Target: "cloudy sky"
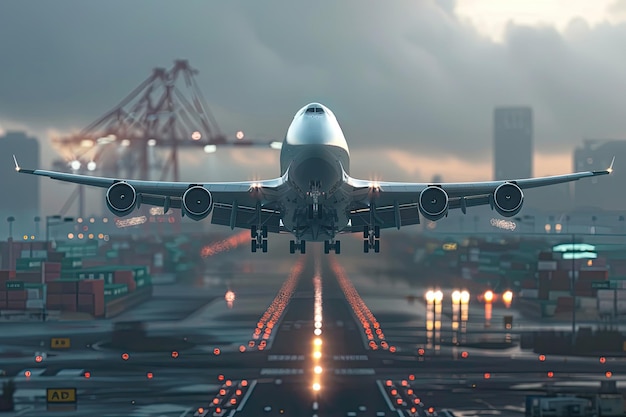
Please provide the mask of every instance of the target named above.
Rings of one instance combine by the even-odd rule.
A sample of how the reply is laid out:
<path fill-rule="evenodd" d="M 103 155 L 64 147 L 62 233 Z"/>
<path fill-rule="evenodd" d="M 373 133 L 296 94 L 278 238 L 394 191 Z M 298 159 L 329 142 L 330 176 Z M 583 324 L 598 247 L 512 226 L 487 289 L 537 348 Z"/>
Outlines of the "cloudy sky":
<path fill-rule="evenodd" d="M 435 174 L 443 174 L 444 180 L 492 179 L 492 116 L 495 105 L 528 105 L 533 107 L 535 124 L 535 176 L 571 171 L 571 151 L 585 138 L 626 138 L 626 0 L 421 0 L 378 2 L 320 0 L 313 2 L 251 1 L 71 0 L 40 1 L 3 0 L 0 4 L 0 130 L 23 128 L 47 141 L 54 134 L 80 129 L 104 114 L 150 74 L 153 67 L 170 67 L 175 59 L 187 59 L 199 72 L 197 80 L 221 129 L 231 137 L 240 128 L 250 137 L 282 138 L 295 111 L 308 102 L 319 101 L 333 109 L 343 127 L 353 154 L 352 173 L 364 177 L 375 175 L 390 180 L 428 180 Z M 214 163 L 210 171 L 218 180 L 277 175 L 275 153 L 245 151 L 219 158 L 199 156 L 193 161 Z M 238 178 L 224 178 L 219 163 L 227 159 L 246 162 Z M 48 145 L 41 163 L 47 167 L 52 159 Z"/>

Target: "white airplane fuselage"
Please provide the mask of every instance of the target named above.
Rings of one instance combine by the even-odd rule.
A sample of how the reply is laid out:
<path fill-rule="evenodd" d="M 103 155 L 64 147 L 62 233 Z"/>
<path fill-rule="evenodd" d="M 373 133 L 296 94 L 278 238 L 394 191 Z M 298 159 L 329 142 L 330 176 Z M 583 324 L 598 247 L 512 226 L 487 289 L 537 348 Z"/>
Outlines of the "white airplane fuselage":
<path fill-rule="evenodd" d="M 349 174 L 350 157 L 348 147 L 343 133 L 333 113 L 326 107 L 318 103 L 311 103 L 298 111 L 288 129 L 283 143 L 280 158 L 281 176 L 286 173 L 291 190 L 283 203 L 283 225 L 296 236 L 297 240 L 316 241 L 331 240 L 348 225 L 347 207 L 349 203 L 348 199 L 343 197 L 342 188 L 344 173 Z"/>

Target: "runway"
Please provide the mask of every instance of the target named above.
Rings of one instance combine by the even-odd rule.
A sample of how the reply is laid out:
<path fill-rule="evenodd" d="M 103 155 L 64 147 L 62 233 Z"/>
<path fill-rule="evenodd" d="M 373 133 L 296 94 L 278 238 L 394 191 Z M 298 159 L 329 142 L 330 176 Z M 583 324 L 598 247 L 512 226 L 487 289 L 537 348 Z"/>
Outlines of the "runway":
<path fill-rule="evenodd" d="M 611 370 L 611 378 L 622 383 L 626 362 L 612 357 L 603 365 L 595 358 L 548 357 L 540 362 L 536 354 L 519 349 L 514 330 L 507 333 L 500 325 L 503 314 L 518 314 L 501 306 L 493 309 L 491 326 L 485 327 L 484 306 L 472 301 L 468 307 L 469 322 L 465 323 L 464 334 L 456 326 L 452 309 L 444 306 L 433 329 L 428 326 L 429 307 L 422 297 L 408 302 L 405 295 L 423 293 L 428 288 L 390 282 L 368 274 L 362 264 L 345 262 L 341 256 L 325 256 L 313 251 L 309 255 L 288 258 L 277 265 L 267 261 L 229 278 L 177 286 L 164 286 L 155 291 L 155 299 L 115 319 L 90 322 L 8 324 L 0 337 L 0 368 L 17 381 L 16 416 L 36 416 L 47 410 L 46 388 L 73 388 L 78 392 L 72 416 L 172 416 L 181 417 L 213 415 L 368 416 L 446 415 L 441 410 L 449 410 L 457 416 L 492 414 L 522 416 L 525 395 L 552 387 L 595 389 Z M 110 346 L 110 335 L 116 321 L 146 320 L 147 338 L 141 349 L 122 349 Z M 71 349 L 50 350 L 49 337 L 71 337 Z M 225 287 L 235 290 L 237 298 L 230 307 L 223 297 Z M 45 350 L 47 357 L 39 363 L 34 361 L 35 353 Z"/>

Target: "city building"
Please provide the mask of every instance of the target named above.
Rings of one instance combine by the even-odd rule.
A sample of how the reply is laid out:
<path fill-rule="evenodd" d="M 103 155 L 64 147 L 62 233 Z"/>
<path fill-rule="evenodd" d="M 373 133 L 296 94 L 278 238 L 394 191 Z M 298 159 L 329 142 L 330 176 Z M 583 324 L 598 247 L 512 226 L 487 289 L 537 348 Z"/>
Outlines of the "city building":
<path fill-rule="evenodd" d="M 575 149 L 573 157 L 573 168 L 577 171 L 582 171 L 606 169 L 615 156 L 615 170 L 610 176 L 578 181 L 572 184 L 574 192 L 574 202 L 577 207 L 593 210 L 626 210 L 626 194 L 623 190 L 623 185 L 626 181 L 626 169 L 619 167 L 626 167 L 626 140 L 602 139 L 585 139 L 582 146 Z"/>
<path fill-rule="evenodd" d="M 36 223 L 35 217 L 40 215 L 40 177 L 25 175 L 19 175 L 15 172 L 12 155 L 18 156 L 20 163 L 25 166 L 36 167 L 40 165 L 40 146 L 37 139 L 29 136 L 24 132 L 8 132 L 0 138 L 0 192 L 0 221 L 3 225 L 0 229 L 0 237 L 8 237 L 11 228 L 14 240 L 22 239 L 24 235 L 35 235 L 39 230 L 39 234 L 43 233 L 45 225 Z M 15 219 L 9 223 L 8 218 Z"/>
<path fill-rule="evenodd" d="M 496 107 L 494 111 L 494 179 L 499 180 L 515 178 L 530 178 L 533 173 L 533 130 L 532 109 L 528 107 Z"/>

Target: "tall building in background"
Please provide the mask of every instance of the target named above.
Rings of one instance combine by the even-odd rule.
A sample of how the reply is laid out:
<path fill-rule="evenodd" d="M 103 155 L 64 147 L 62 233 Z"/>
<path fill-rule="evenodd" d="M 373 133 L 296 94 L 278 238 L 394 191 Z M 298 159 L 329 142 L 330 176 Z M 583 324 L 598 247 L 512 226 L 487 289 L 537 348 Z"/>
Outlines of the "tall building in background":
<path fill-rule="evenodd" d="M 574 191 L 574 203 L 582 209 L 626 210 L 626 194 L 623 189 L 626 181 L 626 140 L 588 140 L 583 141 L 582 147 L 576 148 L 574 152 L 574 170 L 582 171 L 606 169 L 615 156 L 615 171 L 609 176 L 581 180 L 573 183 Z"/>
<path fill-rule="evenodd" d="M 500 180 L 518 178 L 528 178 L 532 176 L 533 144 L 533 132 L 532 109 L 528 107 L 497 107 L 494 111 L 494 180 Z"/>
<path fill-rule="evenodd" d="M 15 240 L 22 239 L 23 235 L 34 235 L 38 227 L 40 228 L 40 236 L 35 237 L 40 239 L 45 227 L 45 220 L 37 226 L 34 220 L 35 216 L 40 216 L 40 178 L 28 175 L 20 175 L 15 172 L 12 155 L 16 155 L 21 165 L 31 167 L 37 167 L 40 163 L 40 146 L 36 138 L 29 137 L 23 132 L 7 132 L 5 136 L 0 137 L 0 237 L 8 238 L 9 230 L 8 217 L 12 217 L 16 220 L 12 222 L 13 236 Z"/>

